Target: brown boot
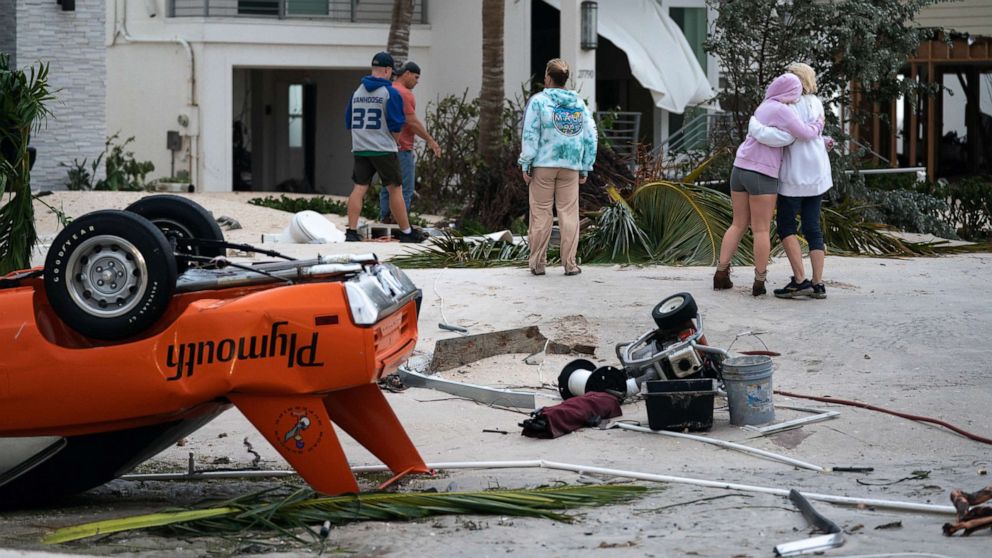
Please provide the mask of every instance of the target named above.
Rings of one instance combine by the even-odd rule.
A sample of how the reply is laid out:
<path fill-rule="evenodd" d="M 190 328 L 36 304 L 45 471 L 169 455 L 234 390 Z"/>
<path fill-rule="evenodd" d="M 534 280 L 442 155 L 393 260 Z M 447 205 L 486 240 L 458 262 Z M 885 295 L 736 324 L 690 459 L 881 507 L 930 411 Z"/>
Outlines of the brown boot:
<path fill-rule="evenodd" d="M 766 293 L 765 281 L 755 279 L 752 286 L 752 295 L 756 297 L 758 296 L 765 295 Z"/>
<path fill-rule="evenodd" d="M 713 286 L 714 290 L 723 290 L 732 288 L 733 284 L 730 278 L 730 271 L 729 268 L 724 270 L 717 269 L 713 278 Z"/>

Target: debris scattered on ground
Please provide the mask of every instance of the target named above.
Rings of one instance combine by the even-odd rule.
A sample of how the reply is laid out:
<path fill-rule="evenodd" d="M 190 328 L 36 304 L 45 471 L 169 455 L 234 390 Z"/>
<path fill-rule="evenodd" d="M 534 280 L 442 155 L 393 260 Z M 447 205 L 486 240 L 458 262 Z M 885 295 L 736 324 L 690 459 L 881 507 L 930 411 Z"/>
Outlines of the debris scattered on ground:
<path fill-rule="evenodd" d="M 882 524 L 873 528 L 876 530 L 899 529 L 903 527 L 902 521 L 893 521 L 893 522 Z"/>
<path fill-rule="evenodd" d="M 571 352 L 579 352 L 583 354 L 595 354 L 595 347 L 584 342 L 571 344 L 550 340 L 541 333 L 538 325 L 440 340 L 436 342 L 434 353 L 429 367 L 430 371 L 444 371 L 497 355 L 512 353 L 520 353 L 530 355 L 546 350 L 550 354 L 567 354 Z"/>
<path fill-rule="evenodd" d="M 789 492 L 789 499 L 793 502 L 815 531 L 826 533 L 823 535 L 803 540 L 780 544 L 775 547 L 775 556 L 786 557 L 819 552 L 844 545 L 844 537 L 842 531 L 837 524 L 822 515 L 814 509 L 809 501 L 798 491 L 794 489 Z"/>
<path fill-rule="evenodd" d="M 978 505 L 992 499 L 992 485 L 973 493 L 967 493 L 961 490 L 952 491 L 950 498 L 957 512 L 957 523 L 944 523 L 943 532 L 946 536 L 950 536 L 959 531 L 963 531 L 962 535 L 966 536 L 978 530 L 985 528 L 992 528 L 992 506 L 984 506 Z"/>
<path fill-rule="evenodd" d="M 443 379 L 425 375 L 402 367 L 398 370 L 400 377 L 407 386 L 432 389 L 478 402 L 483 404 L 525 409 L 529 412 L 540 406 L 537 402 L 541 400 L 553 402 L 542 394 L 505 389 L 501 389 Z"/>
<path fill-rule="evenodd" d="M 253 455 L 253 459 L 251 463 L 251 468 L 258 468 L 261 460 L 261 455 L 256 451 L 254 449 L 251 443 L 249 441 L 247 436 L 243 440 L 243 444 L 249 454 Z"/>
<path fill-rule="evenodd" d="M 519 426 L 523 427 L 523 436 L 546 439 L 556 438 L 581 428 L 598 426 L 604 420 L 622 416 L 619 399 L 612 395 L 601 392 L 592 392 L 571 398 L 559 404 L 539 409 L 531 413 L 532 418 L 524 420 Z"/>
<path fill-rule="evenodd" d="M 243 228 L 240 222 L 233 218 L 228 216 L 222 216 L 215 219 L 219 226 L 227 230 L 235 230 Z"/>
<path fill-rule="evenodd" d="M 405 391 L 408 387 L 402 380 L 398 374 L 394 373 L 383 377 L 378 381 L 378 384 L 381 389 L 394 393 L 399 393 Z"/>

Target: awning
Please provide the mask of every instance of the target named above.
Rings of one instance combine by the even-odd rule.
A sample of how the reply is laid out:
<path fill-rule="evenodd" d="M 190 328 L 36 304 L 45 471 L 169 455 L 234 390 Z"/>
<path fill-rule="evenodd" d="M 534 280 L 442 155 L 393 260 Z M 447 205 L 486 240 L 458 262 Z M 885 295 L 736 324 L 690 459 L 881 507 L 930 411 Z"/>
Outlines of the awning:
<path fill-rule="evenodd" d="M 704 103 L 716 95 L 680 28 L 655 0 L 598 0 L 598 33 L 612 42 L 626 54 L 635 79 L 651 93 L 656 106 L 665 110 L 681 114 L 687 107 Z M 560 10 L 560 0 L 544 0 L 548 4 Z"/>

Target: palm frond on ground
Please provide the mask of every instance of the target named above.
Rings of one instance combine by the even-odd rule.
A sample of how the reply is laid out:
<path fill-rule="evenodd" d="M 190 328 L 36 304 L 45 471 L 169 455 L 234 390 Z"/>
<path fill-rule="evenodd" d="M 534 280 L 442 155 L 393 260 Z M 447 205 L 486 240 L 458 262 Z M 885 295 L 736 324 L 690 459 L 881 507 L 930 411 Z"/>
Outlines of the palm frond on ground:
<path fill-rule="evenodd" d="M 647 487 L 625 484 L 553 487 L 532 489 L 442 493 L 430 492 L 408 493 L 377 493 L 318 498 L 311 489 L 299 489 L 285 496 L 274 498 L 271 490 L 235 499 L 210 508 L 164 512 L 96 522 L 57 530 L 45 537 L 43 543 L 58 544 L 95 536 L 140 529 L 168 527 L 179 530 L 185 536 L 238 536 L 265 531 L 302 542 L 304 537 L 317 539 L 318 535 L 311 528 L 327 521 L 334 525 L 360 521 L 405 521 L 438 515 L 468 514 L 536 517 L 568 522 L 576 518 L 561 511 L 577 507 L 609 505 L 629 500 L 645 492 Z"/>
<path fill-rule="evenodd" d="M 472 268 L 517 266 L 526 264 L 530 253 L 527 242 L 517 244 L 493 239 L 473 240 L 446 232 L 442 236 L 432 238 L 427 248 L 413 250 L 389 260 L 402 268 Z M 549 263 L 557 263 L 558 259 L 556 249 L 548 258 Z"/>
<path fill-rule="evenodd" d="M 836 208 L 822 208 L 822 228 L 828 253 L 832 254 L 852 256 L 903 257 L 934 256 L 946 254 L 992 252 L 992 245 L 986 243 L 964 244 L 949 244 L 945 242 L 913 242 L 904 240 L 890 233 L 885 225 L 866 222 L 859 217 L 859 207 L 845 204 Z"/>
<path fill-rule="evenodd" d="M 657 181 L 644 184 L 637 188 L 631 198 L 631 204 L 639 214 L 646 233 L 653 243 L 653 263 L 668 265 L 714 265 L 718 257 L 722 236 L 732 221 L 732 208 L 729 197 L 719 192 L 690 184 L 665 181 Z M 744 263 L 743 259 L 750 251 L 747 246 L 742 246 L 737 263 Z"/>
<path fill-rule="evenodd" d="M 604 206 L 596 216 L 596 226 L 580 239 L 579 253 L 583 262 L 594 263 L 611 263 L 622 261 L 629 263 L 645 261 L 652 259 L 652 242 L 639 223 L 639 219 L 635 211 L 620 195 L 615 188 L 609 186 L 608 191 L 611 201 L 609 205 Z"/>

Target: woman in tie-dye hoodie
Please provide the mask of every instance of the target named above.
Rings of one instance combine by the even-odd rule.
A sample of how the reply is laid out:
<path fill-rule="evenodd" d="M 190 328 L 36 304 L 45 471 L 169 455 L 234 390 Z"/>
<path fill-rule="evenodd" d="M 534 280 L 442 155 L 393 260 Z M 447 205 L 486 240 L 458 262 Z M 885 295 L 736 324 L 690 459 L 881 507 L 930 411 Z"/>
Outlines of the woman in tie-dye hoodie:
<path fill-rule="evenodd" d="M 576 262 L 578 239 L 578 201 L 579 185 L 584 183 L 595 162 L 598 134 L 591 114 L 583 101 L 575 92 L 563 88 L 569 77 L 568 65 L 563 59 L 553 59 L 546 64 L 545 89 L 531 98 L 526 108 L 522 133 L 522 148 L 519 160 L 525 182 L 529 185 L 529 197 L 530 207 L 528 241 L 531 252 L 529 265 L 532 275 L 545 275 L 546 254 L 552 228 L 552 203 L 557 206 L 561 238 L 560 255 L 567 276 L 582 273 Z"/>

